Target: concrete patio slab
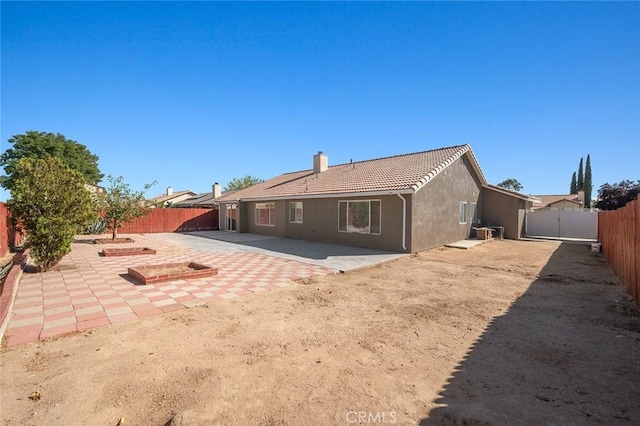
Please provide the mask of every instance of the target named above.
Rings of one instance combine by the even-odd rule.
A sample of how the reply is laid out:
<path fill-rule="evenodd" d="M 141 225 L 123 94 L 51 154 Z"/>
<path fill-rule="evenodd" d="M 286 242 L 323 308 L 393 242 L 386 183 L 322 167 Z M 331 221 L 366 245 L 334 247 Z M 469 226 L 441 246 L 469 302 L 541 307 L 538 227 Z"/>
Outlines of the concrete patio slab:
<path fill-rule="evenodd" d="M 220 231 L 199 231 L 186 234 L 153 234 L 153 237 L 174 243 L 192 245 L 204 250 L 228 250 L 232 252 L 246 252 L 259 253 L 281 258 L 328 268 L 338 271 L 347 271 L 380 263 L 406 256 L 408 254 L 371 249 L 286 238 L 273 237 L 244 233 L 239 233 Z M 195 242 L 188 237 L 193 235 L 212 242 Z"/>

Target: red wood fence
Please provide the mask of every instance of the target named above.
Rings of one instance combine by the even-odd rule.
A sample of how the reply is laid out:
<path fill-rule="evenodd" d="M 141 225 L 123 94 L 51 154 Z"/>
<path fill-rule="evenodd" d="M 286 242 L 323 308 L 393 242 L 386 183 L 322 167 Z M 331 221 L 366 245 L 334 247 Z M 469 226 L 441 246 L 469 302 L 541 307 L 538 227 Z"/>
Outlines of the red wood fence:
<path fill-rule="evenodd" d="M 4 256 L 13 247 L 21 245 L 23 241 L 23 234 L 19 232 L 16 232 L 10 222 L 10 213 L 5 203 L 0 202 L 0 257 Z"/>
<path fill-rule="evenodd" d="M 8 234 L 9 236 L 8 221 L 8 217 L 9 213 L 7 208 L 4 203 L 0 202 L 0 257 L 3 257 L 9 250 L 9 241 Z"/>
<path fill-rule="evenodd" d="M 635 200 L 623 207 L 613 211 L 601 211 L 598 215 L 598 239 L 602 244 L 602 250 L 608 262 L 616 274 L 628 288 L 635 301 L 640 307 L 640 200 Z"/>
<path fill-rule="evenodd" d="M 118 233 L 151 233 L 174 232 L 182 232 L 208 230 L 218 230 L 218 210 L 212 209 L 172 208 L 157 208 L 152 210 L 149 214 L 132 222 L 124 225 L 118 229 Z"/>

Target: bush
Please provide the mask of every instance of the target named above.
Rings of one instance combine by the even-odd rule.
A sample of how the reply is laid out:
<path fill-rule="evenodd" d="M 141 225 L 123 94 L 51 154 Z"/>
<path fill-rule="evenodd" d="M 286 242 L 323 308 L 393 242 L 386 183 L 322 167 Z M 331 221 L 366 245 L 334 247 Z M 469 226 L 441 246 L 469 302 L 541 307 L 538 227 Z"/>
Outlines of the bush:
<path fill-rule="evenodd" d="M 8 206 L 17 225 L 27 231 L 27 239 L 25 247 L 31 249 L 31 254 L 40 269 L 46 271 L 51 269 L 70 251 L 74 236 L 79 231 L 96 217 L 90 194 L 84 187 L 84 180 L 81 174 L 64 165 L 59 158 L 47 157 L 43 159 L 22 158 L 18 161 L 18 165 L 12 177 L 14 181 Z"/>

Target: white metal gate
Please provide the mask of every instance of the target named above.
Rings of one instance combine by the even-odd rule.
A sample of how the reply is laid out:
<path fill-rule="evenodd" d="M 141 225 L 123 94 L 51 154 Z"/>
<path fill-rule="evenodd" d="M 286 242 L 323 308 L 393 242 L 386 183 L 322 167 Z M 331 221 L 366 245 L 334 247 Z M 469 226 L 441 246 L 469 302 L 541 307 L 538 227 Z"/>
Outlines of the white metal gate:
<path fill-rule="evenodd" d="M 526 236 L 566 238 L 592 239 L 596 240 L 598 231 L 598 220 L 596 211 L 582 210 L 556 209 L 542 209 L 528 212 L 526 216 Z"/>

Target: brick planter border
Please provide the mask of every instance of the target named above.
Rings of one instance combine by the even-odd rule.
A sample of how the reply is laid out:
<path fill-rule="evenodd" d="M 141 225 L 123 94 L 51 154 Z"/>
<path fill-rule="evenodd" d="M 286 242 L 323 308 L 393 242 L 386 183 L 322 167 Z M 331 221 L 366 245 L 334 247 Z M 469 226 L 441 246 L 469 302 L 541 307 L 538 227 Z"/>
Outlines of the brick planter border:
<path fill-rule="evenodd" d="M 181 279 L 200 278 L 210 276 L 214 276 L 218 274 L 218 269 L 193 262 L 179 262 L 177 263 L 171 263 L 139 266 L 128 268 L 128 275 L 141 283 L 145 285 L 155 283 Z M 153 269 L 160 268 L 166 268 L 169 267 L 186 267 L 190 269 L 188 270 L 170 274 L 153 275 Z"/>
<path fill-rule="evenodd" d="M 94 239 L 93 242 L 95 244 L 116 244 L 131 243 L 135 242 L 133 239 L 129 238 L 116 238 L 115 240 L 111 238 L 102 238 L 98 239 Z"/>
<path fill-rule="evenodd" d="M 143 255 L 147 255 L 156 254 L 156 250 L 145 247 L 132 247 L 130 248 L 106 248 L 102 250 L 101 255 L 106 257 L 121 256 Z"/>

